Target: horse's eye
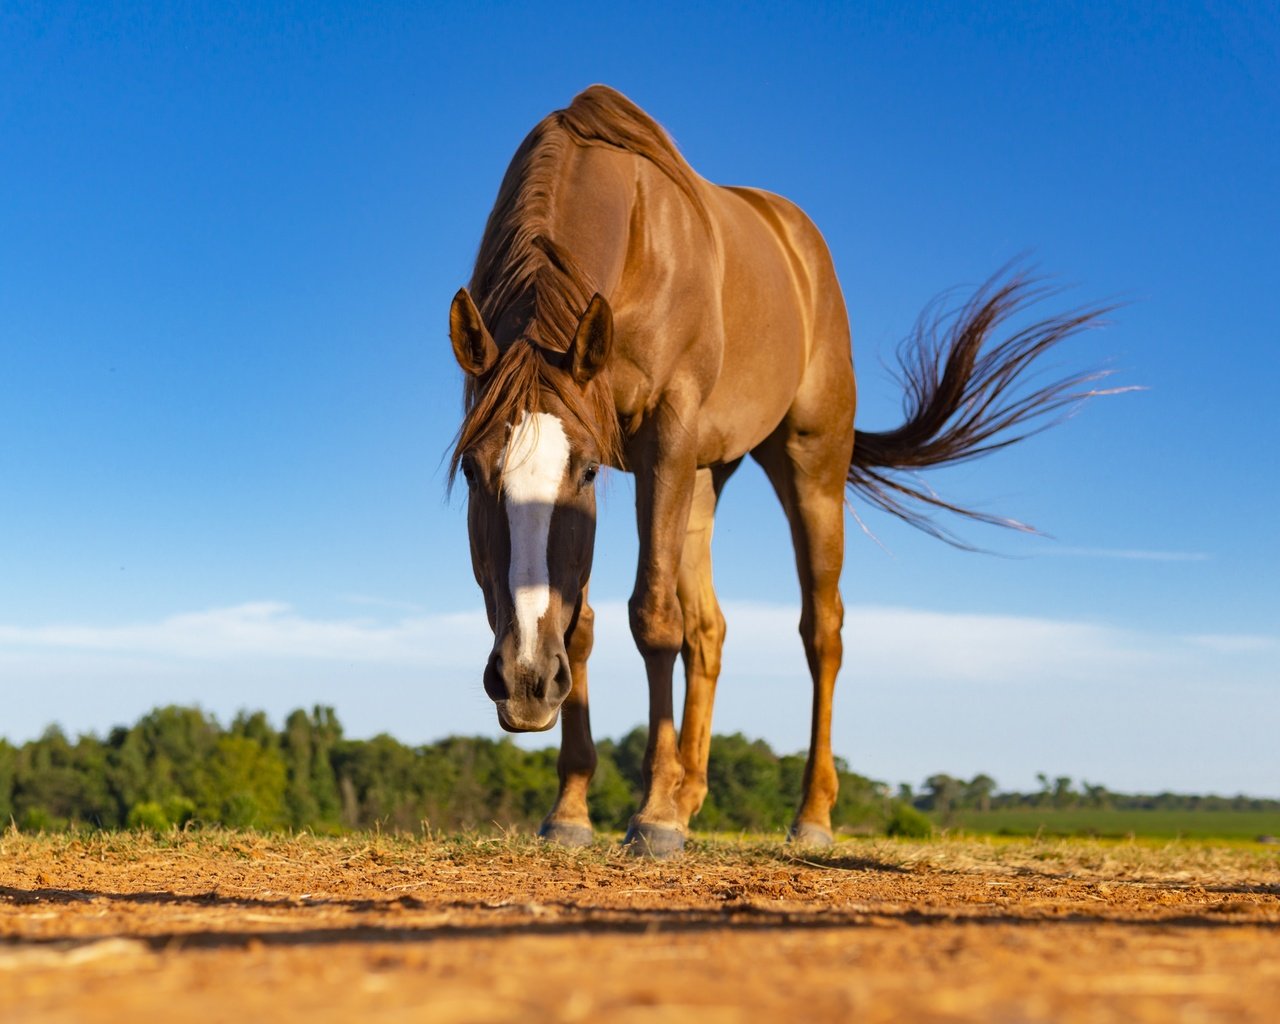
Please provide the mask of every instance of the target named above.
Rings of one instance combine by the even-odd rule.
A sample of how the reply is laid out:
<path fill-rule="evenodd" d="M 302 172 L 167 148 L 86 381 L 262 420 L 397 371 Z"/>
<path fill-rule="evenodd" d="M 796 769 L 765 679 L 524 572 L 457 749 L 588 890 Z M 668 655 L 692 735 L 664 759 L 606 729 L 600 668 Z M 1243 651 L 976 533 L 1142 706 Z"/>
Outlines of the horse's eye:
<path fill-rule="evenodd" d="M 590 486 L 596 479 L 599 469 L 599 465 L 595 463 L 590 463 L 583 472 L 583 486 Z"/>
<path fill-rule="evenodd" d="M 465 480 L 469 486 L 474 486 L 476 479 L 476 473 L 473 461 L 468 457 L 464 457 L 461 464 L 461 470 Z"/>

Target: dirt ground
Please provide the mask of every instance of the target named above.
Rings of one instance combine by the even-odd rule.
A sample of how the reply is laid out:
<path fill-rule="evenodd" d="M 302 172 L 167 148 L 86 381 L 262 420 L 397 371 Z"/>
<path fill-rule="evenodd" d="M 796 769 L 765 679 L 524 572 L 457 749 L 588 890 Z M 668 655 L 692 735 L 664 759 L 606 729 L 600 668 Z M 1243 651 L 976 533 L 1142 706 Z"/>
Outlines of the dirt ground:
<path fill-rule="evenodd" d="M 1275 1021 L 1280 1018 L 1280 851 L 1273 847 L 1081 842 L 852 841 L 820 854 L 791 853 L 779 844 L 702 841 L 676 862 L 634 860 L 607 843 L 572 853 L 520 839 L 278 838 L 223 833 L 168 836 L 29 837 L 10 832 L 0 838 L 0 1018 L 4 1021 L 500 1021 L 845 1020 L 861 1022 Z"/>

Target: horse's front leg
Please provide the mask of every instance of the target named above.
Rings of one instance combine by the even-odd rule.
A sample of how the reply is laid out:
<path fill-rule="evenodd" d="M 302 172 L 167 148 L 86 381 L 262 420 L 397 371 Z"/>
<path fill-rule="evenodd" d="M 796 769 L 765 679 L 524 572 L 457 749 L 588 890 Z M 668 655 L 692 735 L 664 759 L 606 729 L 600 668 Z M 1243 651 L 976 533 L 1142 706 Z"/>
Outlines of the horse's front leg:
<path fill-rule="evenodd" d="M 590 845 L 593 837 L 587 802 L 589 784 L 597 764 L 597 755 L 590 728 L 588 701 L 587 662 L 593 646 L 594 615 L 584 590 L 575 619 L 566 637 L 566 649 L 570 664 L 572 687 L 561 708 L 562 742 L 558 759 L 559 791 L 556 803 L 542 824 L 539 835 L 548 841 L 571 847 Z"/>
<path fill-rule="evenodd" d="M 649 693 L 649 731 L 644 763 L 645 794 L 640 809 L 632 819 L 625 841 L 635 853 L 661 857 L 675 854 L 683 848 L 687 823 L 677 800 L 684 773 L 673 714 L 672 681 L 674 665 L 683 643 L 684 623 L 677 592 L 680 558 L 688 523 L 696 473 L 695 407 L 686 409 L 669 402 L 661 404 L 645 428 L 628 444 L 628 456 L 635 476 L 639 548 L 638 579 L 629 603 L 631 631 L 645 664 Z"/>

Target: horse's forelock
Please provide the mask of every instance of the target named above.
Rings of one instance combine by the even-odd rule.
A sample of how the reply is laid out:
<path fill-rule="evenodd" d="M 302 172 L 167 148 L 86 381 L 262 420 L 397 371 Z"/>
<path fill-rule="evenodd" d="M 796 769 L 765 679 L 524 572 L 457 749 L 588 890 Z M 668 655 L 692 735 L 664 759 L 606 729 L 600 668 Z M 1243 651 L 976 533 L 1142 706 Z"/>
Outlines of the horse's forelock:
<path fill-rule="evenodd" d="M 545 411 L 546 395 L 553 395 L 567 415 L 566 428 L 579 428 L 596 448 L 603 462 L 621 466 L 622 452 L 621 433 L 605 371 L 600 373 L 584 387 L 577 384 L 567 370 L 557 365 L 559 354 L 545 349 L 528 339 L 522 339 L 509 347 L 489 372 L 480 378 L 468 378 L 464 392 L 465 415 L 456 437 L 449 467 L 449 487 L 453 484 L 463 455 L 499 424 L 516 424 L 524 413 L 534 414 Z"/>

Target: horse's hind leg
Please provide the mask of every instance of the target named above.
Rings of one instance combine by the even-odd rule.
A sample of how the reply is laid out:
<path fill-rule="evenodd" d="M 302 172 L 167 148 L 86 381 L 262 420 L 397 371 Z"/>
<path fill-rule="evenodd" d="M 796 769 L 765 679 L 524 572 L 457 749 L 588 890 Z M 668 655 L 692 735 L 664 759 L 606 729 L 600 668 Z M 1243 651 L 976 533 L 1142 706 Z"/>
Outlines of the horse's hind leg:
<path fill-rule="evenodd" d="M 570 663 L 572 687 L 562 706 L 561 713 L 562 741 L 558 760 L 559 792 L 555 805 L 542 824 L 539 834 L 544 839 L 566 846 L 585 846 L 592 842 L 593 834 L 587 804 L 588 787 L 597 763 L 597 756 L 591 733 L 588 707 L 587 662 L 593 645 L 594 615 L 584 591 L 577 616 L 566 640 L 566 648 Z"/>
<path fill-rule="evenodd" d="M 814 423 L 809 430 L 794 410 L 776 432 L 752 453 L 766 471 L 785 509 L 791 530 L 802 594 L 800 629 L 813 682 L 811 737 L 802 802 L 789 835 L 794 842 L 826 845 L 832 842 L 830 812 L 837 795 L 838 780 L 831 747 L 831 719 L 834 688 L 842 657 L 843 606 L 838 585 L 844 557 L 844 489 L 853 441 L 852 423 L 823 429 Z M 835 408 L 851 408 L 851 401 L 833 404 Z"/>
<path fill-rule="evenodd" d="M 715 509 L 724 483 L 740 463 L 736 462 L 698 471 L 677 583 L 677 590 L 684 621 L 684 640 L 682 650 L 686 681 L 686 693 L 680 731 L 680 758 L 685 772 L 677 794 L 678 809 L 685 823 L 700 809 L 707 792 L 707 770 L 713 706 L 725 633 L 725 622 L 713 589 L 711 547 Z"/>

